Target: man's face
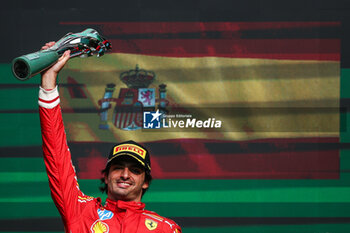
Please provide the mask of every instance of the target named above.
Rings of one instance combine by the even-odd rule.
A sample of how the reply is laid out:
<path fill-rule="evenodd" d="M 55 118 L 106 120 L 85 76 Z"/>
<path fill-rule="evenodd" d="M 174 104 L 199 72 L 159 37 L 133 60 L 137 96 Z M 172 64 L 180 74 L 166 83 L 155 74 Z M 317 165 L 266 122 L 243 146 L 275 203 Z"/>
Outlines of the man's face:
<path fill-rule="evenodd" d="M 147 189 L 149 185 L 148 182 L 145 182 L 145 172 L 143 167 L 136 160 L 128 156 L 124 156 L 117 159 L 112 164 L 109 170 L 108 176 L 105 176 L 105 182 L 108 186 L 108 198 L 113 200 L 134 201 L 141 202 L 142 193 L 142 189 Z"/>

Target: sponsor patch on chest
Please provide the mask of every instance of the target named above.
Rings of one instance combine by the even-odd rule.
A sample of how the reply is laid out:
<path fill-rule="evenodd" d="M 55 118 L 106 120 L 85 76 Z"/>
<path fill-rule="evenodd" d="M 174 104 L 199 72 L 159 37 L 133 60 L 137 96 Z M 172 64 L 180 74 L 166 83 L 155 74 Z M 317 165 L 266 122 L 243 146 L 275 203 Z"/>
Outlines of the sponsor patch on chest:
<path fill-rule="evenodd" d="M 108 233 L 109 231 L 109 226 L 105 223 L 99 220 L 95 221 L 91 227 L 91 232 L 94 233 Z"/>
<path fill-rule="evenodd" d="M 113 213 L 112 211 L 107 210 L 103 208 L 101 208 L 97 210 L 98 215 L 100 220 L 107 220 L 112 218 L 114 214 Z"/>

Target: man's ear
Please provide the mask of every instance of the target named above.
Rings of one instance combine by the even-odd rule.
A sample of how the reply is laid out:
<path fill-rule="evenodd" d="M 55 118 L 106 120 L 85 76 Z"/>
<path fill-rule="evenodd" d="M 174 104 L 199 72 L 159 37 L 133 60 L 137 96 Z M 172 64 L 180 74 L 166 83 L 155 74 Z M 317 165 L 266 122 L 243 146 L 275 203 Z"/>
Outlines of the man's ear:
<path fill-rule="evenodd" d="M 142 186 L 142 189 L 147 189 L 149 186 L 149 181 L 145 179 L 145 180 Z"/>
<path fill-rule="evenodd" d="M 142 189 L 147 189 L 149 187 L 149 183 L 148 182 L 144 182 L 143 186 L 142 184 Z"/>

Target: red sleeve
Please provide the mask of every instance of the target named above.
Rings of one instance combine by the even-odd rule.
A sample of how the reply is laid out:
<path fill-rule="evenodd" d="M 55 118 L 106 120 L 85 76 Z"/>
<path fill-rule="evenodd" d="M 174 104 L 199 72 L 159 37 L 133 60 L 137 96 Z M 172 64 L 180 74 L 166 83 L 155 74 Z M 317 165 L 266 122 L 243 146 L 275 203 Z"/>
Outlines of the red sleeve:
<path fill-rule="evenodd" d="M 63 219 L 66 229 L 69 229 L 69 224 L 79 219 L 80 213 L 88 201 L 92 200 L 93 198 L 86 196 L 80 191 L 77 180 L 76 175 L 71 162 L 71 155 L 66 140 L 60 105 L 59 104 L 60 101 L 57 88 L 49 91 L 40 88 L 39 95 L 39 108 L 43 146 L 43 153 L 51 191 L 52 198 Z"/>

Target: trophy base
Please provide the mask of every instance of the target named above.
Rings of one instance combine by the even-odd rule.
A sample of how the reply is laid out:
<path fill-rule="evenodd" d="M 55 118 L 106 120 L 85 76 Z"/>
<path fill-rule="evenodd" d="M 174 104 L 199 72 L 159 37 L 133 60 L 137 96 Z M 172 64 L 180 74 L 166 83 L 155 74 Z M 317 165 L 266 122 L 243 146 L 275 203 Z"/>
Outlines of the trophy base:
<path fill-rule="evenodd" d="M 29 73 L 29 67 L 27 63 L 21 60 L 18 60 L 14 62 L 13 67 L 13 72 L 16 78 L 20 80 L 24 80 L 28 79 Z"/>
<path fill-rule="evenodd" d="M 12 71 L 14 76 L 18 79 L 22 81 L 26 80 L 34 76 L 47 69 L 57 62 L 59 56 L 57 52 L 48 50 L 42 50 L 44 51 L 40 51 L 15 58 L 12 62 Z"/>

